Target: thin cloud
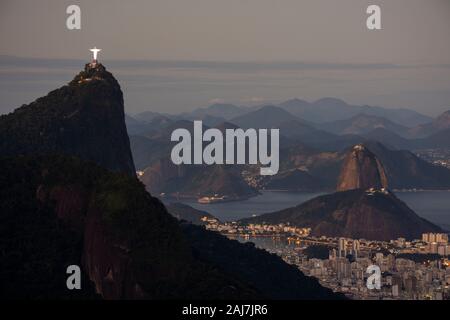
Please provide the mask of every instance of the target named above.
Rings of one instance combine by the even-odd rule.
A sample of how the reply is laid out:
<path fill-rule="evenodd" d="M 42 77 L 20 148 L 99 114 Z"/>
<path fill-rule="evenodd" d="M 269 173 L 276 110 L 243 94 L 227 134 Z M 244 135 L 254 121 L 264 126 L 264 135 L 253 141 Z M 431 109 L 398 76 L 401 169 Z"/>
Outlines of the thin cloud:
<path fill-rule="evenodd" d="M 216 98 L 208 100 L 208 103 L 211 104 L 218 104 L 225 103 L 225 100 L 221 98 Z"/>

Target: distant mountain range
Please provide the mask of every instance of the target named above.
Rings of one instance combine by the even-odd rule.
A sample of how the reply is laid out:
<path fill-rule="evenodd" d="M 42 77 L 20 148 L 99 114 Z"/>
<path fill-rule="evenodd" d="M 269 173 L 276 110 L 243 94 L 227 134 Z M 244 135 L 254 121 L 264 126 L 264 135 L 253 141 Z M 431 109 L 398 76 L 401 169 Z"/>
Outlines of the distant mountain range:
<path fill-rule="evenodd" d="M 390 109 L 379 107 L 349 105 L 342 100 L 331 98 L 324 98 L 311 103 L 303 100 L 295 99 L 276 105 L 242 107 L 229 104 L 216 104 L 189 112 L 176 115 L 163 114 L 148 112 L 126 117 L 128 132 L 132 135 L 141 135 L 148 136 L 164 127 L 169 127 L 172 122 L 202 120 L 204 125 L 210 127 L 217 127 L 222 123 L 227 122 L 243 129 L 252 128 L 280 128 L 281 144 L 285 146 L 301 142 L 318 149 L 332 151 L 338 151 L 362 141 L 376 140 L 391 147 L 403 149 L 418 149 L 448 147 L 447 137 L 450 132 L 450 112 L 445 113 L 435 119 L 430 118 L 414 111 L 403 109 Z"/>
<path fill-rule="evenodd" d="M 243 192 L 241 196 L 245 198 L 256 193 L 244 187 L 245 183 L 239 171 L 245 170 L 253 173 L 251 166 L 247 166 L 221 171 L 222 182 L 212 189 L 208 182 L 194 185 L 194 181 L 200 181 L 203 171 L 210 172 L 211 168 L 198 169 L 194 168 L 186 168 L 182 170 L 183 174 L 174 180 L 173 174 L 162 174 L 159 170 L 167 166 L 161 166 L 160 160 L 168 159 L 172 144 L 169 140 L 171 132 L 178 127 L 192 130 L 192 120 L 182 119 L 188 115 L 209 116 L 231 118 L 214 126 L 223 131 L 227 128 L 280 128 L 281 171 L 275 176 L 263 178 L 253 177 L 252 188 L 279 190 L 329 190 L 336 186 L 340 166 L 343 160 L 343 155 L 349 147 L 362 142 L 374 149 L 374 153 L 386 163 L 386 171 L 393 189 L 407 188 L 444 189 L 450 188 L 449 170 L 423 161 L 407 150 L 450 147 L 450 121 L 447 113 L 425 124 L 409 127 L 392 121 L 395 116 L 388 113 L 402 114 L 404 119 L 410 119 L 414 113 L 396 110 L 383 113 L 390 119 L 381 116 L 361 113 L 363 109 L 377 114 L 388 109 L 349 106 L 338 99 L 320 99 L 314 103 L 319 108 L 342 108 L 360 112 L 347 119 L 316 123 L 302 119 L 288 111 L 300 106 L 309 112 L 311 104 L 300 100 L 289 101 L 279 106 L 270 105 L 248 108 L 219 104 L 197 110 L 193 113 L 175 116 L 160 115 L 151 113 L 143 124 L 146 129 L 137 135 L 131 135 L 130 140 L 134 158 L 137 168 L 146 172 L 143 178 L 151 192 L 172 194 L 176 191 L 189 196 L 210 194 L 214 192 L 221 194 L 238 186 L 239 192 L 231 192 L 232 198 L 238 199 L 237 193 Z M 423 138 L 414 138 L 415 133 L 420 136 L 425 131 L 433 134 Z M 164 182 L 155 177 L 166 177 Z M 130 125 L 136 128 L 136 124 L 130 121 Z M 204 123 L 204 129 L 211 127 Z M 427 118 L 418 116 L 422 120 Z"/>
<path fill-rule="evenodd" d="M 450 111 L 446 111 L 435 119 L 430 122 L 419 125 L 410 129 L 409 132 L 409 136 L 417 138 L 422 138 L 430 136 L 443 130 L 450 129 Z"/>
<path fill-rule="evenodd" d="M 281 144 L 283 145 L 290 144 L 293 142 L 301 142 L 312 145 L 338 140 L 340 138 L 335 135 L 315 127 L 315 125 L 304 120 L 296 117 L 279 107 L 269 105 L 229 120 L 230 123 L 234 124 L 243 129 L 254 128 L 256 129 L 273 128 L 279 129 L 282 137 Z"/>
<path fill-rule="evenodd" d="M 281 103 L 280 106 L 297 117 L 316 123 L 320 123 L 347 119 L 362 113 L 373 116 L 382 117 L 407 127 L 415 126 L 426 123 L 432 120 L 432 119 L 417 112 L 407 109 L 391 109 L 367 105 L 359 106 L 349 105 L 343 100 L 332 98 L 323 98 L 311 103 L 300 99 L 294 99 Z"/>
<path fill-rule="evenodd" d="M 214 125 L 227 120 L 237 117 L 246 113 L 249 111 L 247 107 L 240 107 L 230 104 L 214 104 L 205 108 L 201 108 L 197 109 L 192 112 L 188 113 L 182 113 L 180 116 L 189 120 L 204 120 L 206 125 Z M 218 123 L 208 123 L 208 116 L 210 120 L 218 119 Z"/>
<path fill-rule="evenodd" d="M 313 102 L 297 99 L 291 99 L 276 105 L 298 118 L 314 123 L 321 123 L 347 119 L 362 113 L 373 116 L 385 118 L 407 127 L 412 127 L 430 122 L 432 118 L 408 109 L 397 109 L 363 105 L 348 105 L 345 101 L 334 98 L 323 98 Z M 192 120 L 199 116 L 203 116 L 207 115 L 228 120 L 235 118 L 256 110 L 264 106 L 259 106 L 245 107 L 228 104 L 215 104 L 205 108 L 200 108 L 189 113 L 185 113 L 181 115 Z"/>
<path fill-rule="evenodd" d="M 296 99 L 289 100 L 273 106 L 281 108 L 297 118 L 312 123 L 322 123 L 348 119 L 360 114 L 364 114 L 376 117 L 382 117 L 406 127 L 413 127 L 425 124 L 431 122 L 433 119 L 417 112 L 407 109 L 395 109 L 363 105 L 362 106 L 350 105 L 343 100 L 332 98 L 325 98 L 312 102 L 308 102 L 304 100 Z M 264 105 L 247 107 L 230 104 L 213 104 L 207 107 L 195 109 L 194 111 L 177 114 L 169 114 L 147 111 L 134 115 L 133 118 L 141 122 L 149 122 L 155 118 L 162 116 L 174 120 L 186 119 L 187 120 L 204 120 L 209 118 L 217 123 L 204 123 L 212 127 L 220 122 L 236 118 L 265 107 Z"/>
<path fill-rule="evenodd" d="M 276 106 L 271 105 L 267 105 L 260 108 L 254 111 L 249 112 L 234 118 L 230 119 L 229 122 L 234 124 L 244 129 L 253 128 L 257 129 L 262 128 L 277 128 L 281 123 L 290 121 L 295 120 L 302 124 L 308 124 L 304 120 L 297 118 L 288 112 L 281 108 Z"/>
<path fill-rule="evenodd" d="M 398 124 L 391 121 L 383 117 L 369 115 L 362 113 L 347 119 L 334 121 L 321 124 L 320 127 L 327 131 L 340 135 L 347 134 L 363 135 L 368 133 L 379 128 L 382 128 L 389 131 L 399 135 L 407 135 L 409 128 Z"/>

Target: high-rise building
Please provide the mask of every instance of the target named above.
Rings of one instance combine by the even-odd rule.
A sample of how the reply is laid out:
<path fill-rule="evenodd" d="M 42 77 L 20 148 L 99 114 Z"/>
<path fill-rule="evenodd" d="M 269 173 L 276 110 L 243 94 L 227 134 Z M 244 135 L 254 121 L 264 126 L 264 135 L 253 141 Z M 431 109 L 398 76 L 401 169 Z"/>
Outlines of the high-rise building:
<path fill-rule="evenodd" d="M 448 242 L 448 234 L 444 233 L 438 233 L 440 234 L 436 234 L 436 242 L 444 244 L 447 244 Z"/>
<path fill-rule="evenodd" d="M 450 253 L 449 248 L 450 250 L 450 246 L 448 245 L 438 245 L 437 253 L 442 256 L 448 256 Z"/>
<path fill-rule="evenodd" d="M 339 238 L 339 257 L 345 257 L 347 254 L 347 248 L 346 250 L 347 244 L 347 240 L 344 238 Z"/>
<path fill-rule="evenodd" d="M 394 297 L 398 297 L 399 295 L 399 288 L 398 284 L 396 284 L 392 286 L 392 296 Z"/>
<path fill-rule="evenodd" d="M 337 262 L 337 276 L 339 280 L 341 280 L 345 278 L 349 278 L 351 275 L 351 266 L 350 262 L 347 259 L 343 258 L 339 258 Z"/>
<path fill-rule="evenodd" d="M 414 293 L 417 289 L 417 279 L 416 277 L 411 275 L 412 276 L 408 276 L 404 281 L 405 290 L 409 293 Z"/>
<path fill-rule="evenodd" d="M 430 233 L 429 236 L 429 242 L 436 242 L 436 234 L 432 233 Z"/>
<path fill-rule="evenodd" d="M 355 258 L 355 260 L 358 256 L 358 254 L 360 250 L 360 244 L 359 240 L 353 240 L 353 252 L 352 252 Z"/>
<path fill-rule="evenodd" d="M 429 243 L 435 242 L 443 244 L 447 244 L 448 242 L 448 234 L 444 233 L 426 233 L 422 234 L 422 241 Z"/>
<path fill-rule="evenodd" d="M 437 254 L 438 252 L 438 243 L 436 242 L 432 242 L 430 243 L 429 244 L 429 253 Z"/>

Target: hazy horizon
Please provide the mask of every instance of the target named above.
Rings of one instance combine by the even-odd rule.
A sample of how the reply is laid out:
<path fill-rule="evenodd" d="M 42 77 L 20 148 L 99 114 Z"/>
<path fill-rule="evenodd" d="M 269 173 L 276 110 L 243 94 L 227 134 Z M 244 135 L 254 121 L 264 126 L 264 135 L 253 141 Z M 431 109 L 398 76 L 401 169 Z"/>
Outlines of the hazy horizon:
<path fill-rule="evenodd" d="M 405 97 L 395 93 L 366 97 L 360 92 L 353 92 L 352 88 L 357 84 L 357 80 L 345 78 L 345 73 L 359 71 L 363 76 L 369 70 L 372 74 L 396 71 L 402 73 L 412 73 L 431 68 L 442 68 L 450 72 L 450 66 L 401 66 L 385 64 L 329 64 L 294 62 L 237 62 L 137 60 L 133 61 L 117 60 L 101 61 L 118 80 L 124 93 L 126 112 L 132 115 L 145 111 L 150 111 L 174 114 L 190 111 L 217 103 L 227 103 L 244 106 L 275 104 L 295 98 L 312 101 L 327 97 L 331 97 L 341 99 L 350 104 L 379 106 L 389 108 L 406 108 L 434 117 L 450 109 L 450 104 L 444 103 L 450 100 L 450 92 L 445 91 L 429 93 L 410 93 Z M 7 56 L 0 56 L 0 114 L 7 113 L 44 95 L 50 91 L 66 84 L 80 71 L 88 61 L 72 59 L 54 59 L 22 58 Z M 429 104 L 424 108 L 422 102 L 431 96 L 435 102 L 433 106 Z M 350 82 L 356 83 L 348 90 L 343 90 L 341 83 Z M 264 78 L 260 78 L 259 74 L 263 69 L 265 74 Z M 299 71 L 304 75 L 299 79 L 296 75 Z M 328 81 L 319 76 L 326 74 Z M 397 104 L 389 104 L 394 100 L 399 100 Z M 257 94 L 248 95 L 250 91 Z M 267 94 L 271 89 L 273 94 Z"/>
<path fill-rule="evenodd" d="M 274 0 L 195 0 L 107 1 L 76 1 L 82 11 L 82 30 L 70 31 L 65 28 L 66 8 L 72 1 L 42 0 L 38 2 L 27 0 L 4 0 L 0 5 L 0 113 L 7 113 L 23 104 L 28 103 L 71 80 L 90 58 L 89 48 L 96 46 L 103 49 L 98 59 L 118 78 L 124 92 L 126 113 L 134 114 L 147 110 L 156 112 L 181 113 L 218 102 L 246 105 L 274 103 L 294 98 L 312 101 L 325 97 L 335 97 L 356 105 L 366 104 L 394 108 L 408 108 L 430 116 L 436 116 L 450 108 L 450 18 L 450 2 L 445 0 L 419 0 L 375 1 L 382 7 L 382 30 L 370 31 L 365 27 L 366 7 L 374 1 L 360 0 L 327 1 L 323 0 L 277 0 L 277 5 L 273 6 Z"/>

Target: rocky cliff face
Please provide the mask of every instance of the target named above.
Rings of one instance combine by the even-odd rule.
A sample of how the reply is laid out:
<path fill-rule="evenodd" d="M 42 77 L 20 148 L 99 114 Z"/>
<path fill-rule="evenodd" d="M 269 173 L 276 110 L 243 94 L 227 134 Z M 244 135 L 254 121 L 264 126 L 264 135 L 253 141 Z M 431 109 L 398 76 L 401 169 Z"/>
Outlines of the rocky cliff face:
<path fill-rule="evenodd" d="M 99 63 L 95 68 L 87 64 L 84 71 L 80 72 L 69 84 L 53 91 L 30 104 L 22 106 L 11 113 L 0 117 L 0 149 L 3 155 L 34 154 L 53 154 L 57 153 L 75 156 L 94 162 L 108 169 L 125 173 L 129 175 L 135 175 L 135 171 L 124 120 L 124 106 L 123 95 L 119 85 L 115 78 Z"/>
<path fill-rule="evenodd" d="M 385 171 L 382 164 L 373 153 L 362 144 L 357 144 L 347 154 L 344 160 L 339 178 L 338 177 L 337 191 L 342 191 L 356 189 L 383 188 L 387 188 L 387 179 Z"/>

